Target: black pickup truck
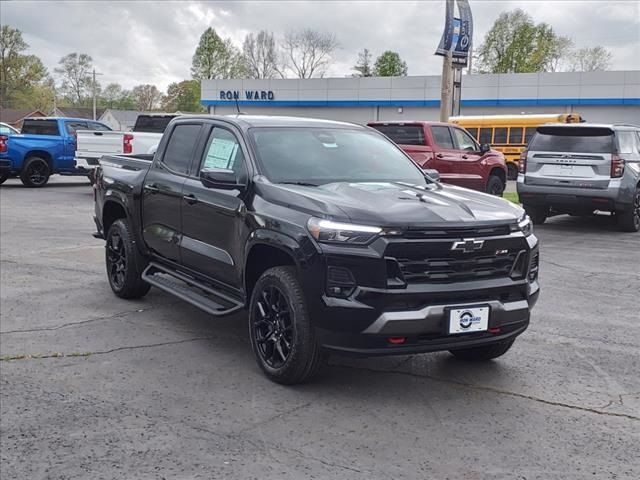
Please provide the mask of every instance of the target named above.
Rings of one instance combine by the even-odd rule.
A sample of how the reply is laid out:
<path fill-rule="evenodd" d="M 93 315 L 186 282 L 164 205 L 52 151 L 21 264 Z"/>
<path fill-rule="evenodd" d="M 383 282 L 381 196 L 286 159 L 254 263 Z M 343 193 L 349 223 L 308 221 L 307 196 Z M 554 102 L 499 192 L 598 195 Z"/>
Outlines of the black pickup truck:
<path fill-rule="evenodd" d="M 250 116 L 222 117 L 206 116 L 180 117 L 171 121 L 154 156 L 106 156 L 101 159 L 95 186 L 96 235 L 106 239 L 106 269 L 111 288 L 118 297 L 135 298 L 145 295 L 153 284 L 217 317 L 247 309 L 251 344 L 259 366 L 272 381 L 289 384 L 302 382 L 314 376 L 327 353 L 354 355 L 401 355 L 446 350 L 465 360 L 483 361 L 503 355 L 529 324 L 530 312 L 538 297 L 538 241 L 522 208 L 497 197 L 443 184 L 416 166 L 404 152 L 380 133 L 366 127 L 331 121 L 295 118 Z"/>

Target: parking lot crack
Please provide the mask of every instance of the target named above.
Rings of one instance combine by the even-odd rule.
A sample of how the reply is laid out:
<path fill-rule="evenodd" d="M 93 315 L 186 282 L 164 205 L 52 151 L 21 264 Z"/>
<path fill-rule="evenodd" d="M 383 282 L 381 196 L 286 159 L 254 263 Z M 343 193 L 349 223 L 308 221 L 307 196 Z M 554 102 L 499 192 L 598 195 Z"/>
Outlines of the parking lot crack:
<path fill-rule="evenodd" d="M 394 370 L 381 370 L 345 365 L 333 365 L 343 368 L 347 368 L 372 372 L 377 373 L 396 374 L 418 378 L 426 379 L 476 390 L 489 392 L 501 395 L 506 395 L 524 399 L 547 405 L 595 414 L 605 416 L 624 418 L 637 421 L 640 421 L 640 417 L 624 413 L 610 412 L 606 412 L 599 409 L 550 400 L 489 386 L 473 384 L 451 379 L 445 379 L 428 375 L 422 375 L 410 372 Z"/>

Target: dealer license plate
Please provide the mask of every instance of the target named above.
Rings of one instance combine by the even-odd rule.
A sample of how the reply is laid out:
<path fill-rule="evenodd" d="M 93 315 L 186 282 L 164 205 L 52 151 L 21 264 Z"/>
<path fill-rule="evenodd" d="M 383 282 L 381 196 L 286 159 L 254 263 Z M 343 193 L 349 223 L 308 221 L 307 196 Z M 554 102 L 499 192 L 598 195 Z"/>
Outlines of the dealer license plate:
<path fill-rule="evenodd" d="M 449 334 L 460 334 L 464 333 L 485 331 L 488 329 L 489 311 L 490 310 L 488 306 L 482 306 L 478 307 L 454 307 L 448 310 L 449 312 Z"/>

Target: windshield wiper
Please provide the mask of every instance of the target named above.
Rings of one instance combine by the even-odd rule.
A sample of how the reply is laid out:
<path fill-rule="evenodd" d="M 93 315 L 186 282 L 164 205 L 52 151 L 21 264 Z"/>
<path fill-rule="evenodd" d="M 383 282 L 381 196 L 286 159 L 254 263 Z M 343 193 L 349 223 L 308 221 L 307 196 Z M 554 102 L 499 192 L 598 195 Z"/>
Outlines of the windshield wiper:
<path fill-rule="evenodd" d="M 298 182 L 294 181 L 287 181 L 283 182 L 276 182 L 279 184 L 295 185 L 299 186 L 303 186 L 318 187 L 318 184 L 311 183 L 307 182 L 301 182 L 303 181 Z"/>

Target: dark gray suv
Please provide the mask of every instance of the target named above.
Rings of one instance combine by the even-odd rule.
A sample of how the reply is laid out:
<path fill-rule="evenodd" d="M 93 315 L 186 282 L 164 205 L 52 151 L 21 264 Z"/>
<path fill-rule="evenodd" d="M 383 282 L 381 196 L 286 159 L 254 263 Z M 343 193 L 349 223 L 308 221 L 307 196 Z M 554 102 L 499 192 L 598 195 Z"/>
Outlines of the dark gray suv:
<path fill-rule="evenodd" d="M 552 124 L 540 126 L 520 159 L 517 191 L 525 209 L 535 224 L 542 224 L 548 216 L 558 214 L 590 214 L 597 210 L 615 213 L 621 230 L 635 232 L 640 231 L 640 127 L 632 125 L 583 124 Z"/>

